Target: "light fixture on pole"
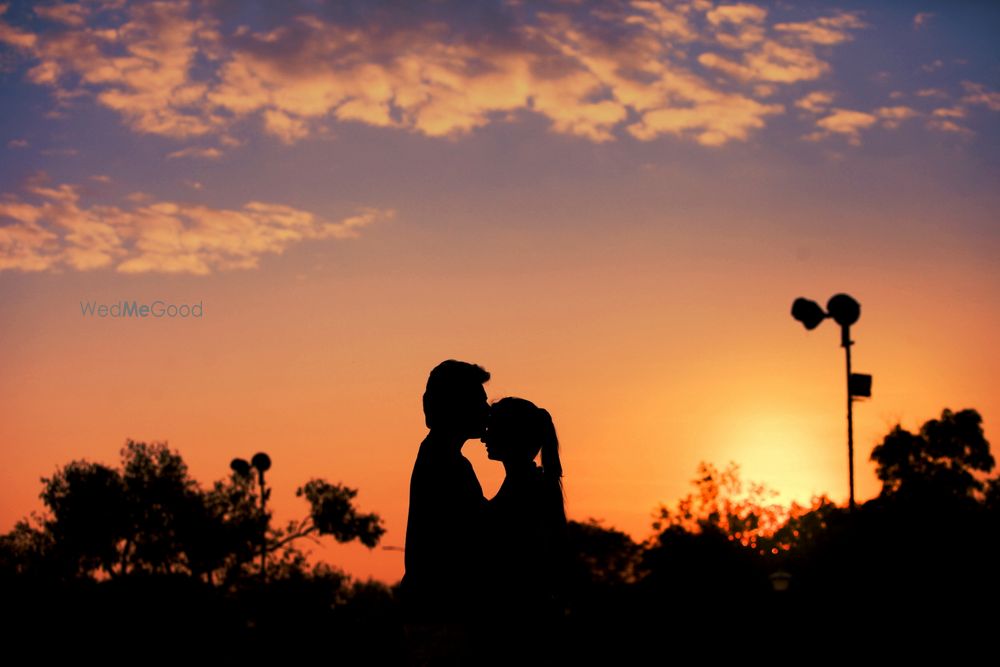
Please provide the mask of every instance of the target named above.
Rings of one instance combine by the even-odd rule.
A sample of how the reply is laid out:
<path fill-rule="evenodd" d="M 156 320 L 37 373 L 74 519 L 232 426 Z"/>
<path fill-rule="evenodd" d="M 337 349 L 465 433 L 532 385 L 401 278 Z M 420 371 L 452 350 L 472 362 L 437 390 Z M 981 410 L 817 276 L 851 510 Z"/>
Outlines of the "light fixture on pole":
<path fill-rule="evenodd" d="M 266 502 L 270 494 L 270 490 L 266 489 L 264 474 L 271 466 L 270 457 L 265 453 L 259 452 L 252 457 L 250 462 L 240 458 L 233 459 L 229 467 L 238 475 L 247 479 L 251 478 L 252 470 L 256 470 L 258 474 L 258 481 L 260 489 L 260 502 L 262 515 L 266 516 Z M 266 530 L 261 541 L 261 578 L 266 579 Z"/>
<path fill-rule="evenodd" d="M 803 324 L 807 330 L 815 329 L 825 318 L 832 318 L 841 328 L 841 346 L 845 348 L 846 362 L 847 391 L 848 452 L 849 464 L 850 510 L 855 509 L 853 438 L 853 401 L 855 397 L 871 397 L 871 375 L 851 373 L 851 347 L 854 343 L 850 338 L 850 326 L 856 323 L 860 316 L 860 304 L 847 294 L 836 294 L 828 300 L 826 313 L 816 302 L 800 297 L 794 301 L 791 312 L 792 316 Z"/>

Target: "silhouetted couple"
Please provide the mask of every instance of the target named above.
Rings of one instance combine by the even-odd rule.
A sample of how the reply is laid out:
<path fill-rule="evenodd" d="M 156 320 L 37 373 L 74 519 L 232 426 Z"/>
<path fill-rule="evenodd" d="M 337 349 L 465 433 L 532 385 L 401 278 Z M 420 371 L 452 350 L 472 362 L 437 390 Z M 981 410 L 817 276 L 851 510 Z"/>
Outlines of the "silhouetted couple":
<path fill-rule="evenodd" d="M 411 478 L 405 553 L 405 570 L 401 590 L 411 662 L 419 665 L 554 664 L 563 608 L 561 595 L 566 553 L 566 525 L 557 437 L 549 412 L 524 399 L 508 397 L 489 405 L 484 385 L 491 377 L 481 366 L 447 359 L 431 371 L 423 398 L 425 421 L 430 430 L 420 446 Z M 470 439 L 482 439 L 490 459 L 502 462 L 507 476 L 495 497 L 487 501 L 470 462 L 462 454 L 463 445 Z M 534 462 L 540 453 L 541 467 Z"/>

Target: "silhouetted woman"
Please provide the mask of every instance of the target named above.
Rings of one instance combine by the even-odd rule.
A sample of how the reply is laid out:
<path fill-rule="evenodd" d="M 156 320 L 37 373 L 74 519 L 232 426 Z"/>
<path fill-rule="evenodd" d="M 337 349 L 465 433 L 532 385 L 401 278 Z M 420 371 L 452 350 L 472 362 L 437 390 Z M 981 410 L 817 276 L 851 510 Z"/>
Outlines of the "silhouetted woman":
<path fill-rule="evenodd" d="M 558 441 L 550 413 L 525 399 L 508 397 L 492 403 L 486 434 L 481 439 L 486 446 L 488 458 L 502 462 L 506 472 L 503 484 L 489 504 L 488 521 L 488 552 L 485 563 L 486 597 L 486 649 L 499 663 L 555 664 L 554 658 L 561 652 L 558 639 L 563 611 L 563 577 L 566 570 L 566 522 Z M 540 452 L 541 467 L 534 461 Z"/>

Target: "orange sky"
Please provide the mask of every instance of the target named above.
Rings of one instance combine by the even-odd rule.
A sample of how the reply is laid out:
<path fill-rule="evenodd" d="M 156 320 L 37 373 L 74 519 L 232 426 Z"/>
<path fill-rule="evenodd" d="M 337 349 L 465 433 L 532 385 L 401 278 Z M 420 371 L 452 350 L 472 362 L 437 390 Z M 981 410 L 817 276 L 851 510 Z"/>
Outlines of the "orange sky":
<path fill-rule="evenodd" d="M 263 95 L 287 65 L 308 60 L 288 34 L 344 36 L 334 17 L 312 22 L 285 15 L 217 18 L 218 39 L 205 36 L 211 22 L 185 3 L 158 23 L 134 9 L 128 49 L 159 48 L 164 65 L 152 71 L 93 52 L 69 64 L 60 43 L 97 43 L 100 28 L 123 19 L 115 13 L 36 20 L 19 4 L 4 14 L 0 37 L 14 64 L 2 84 L 12 103 L 1 110 L 7 155 L 0 167 L 0 436 L 6 457 L 0 485 L 0 531 L 41 506 L 39 478 L 76 458 L 115 464 L 126 438 L 169 441 L 204 485 L 226 475 L 230 458 L 266 451 L 274 462 L 268 477 L 278 526 L 307 511 L 294 489 L 314 476 L 360 489 L 358 505 L 385 518 L 385 546 L 403 546 L 409 473 L 424 431 L 420 399 L 429 369 L 447 357 L 480 363 L 493 374 L 488 396 L 522 395 L 551 411 L 561 440 L 570 518 L 596 517 L 643 540 L 657 506 L 687 494 L 699 461 L 740 464 L 744 475 L 803 503 L 822 492 L 843 503 L 847 496 L 843 352 L 832 322 L 808 333 L 789 316 L 793 298 L 849 293 L 863 304 L 854 333 L 854 370 L 874 375 L 873 397 L 855 407 L 857 496 L 866 500 L 880 489 L 867 455 L 895 423 L 914 430 L 945 408 L 980 410 L 988 439 L 997 437 L 999 363 L 993 351 L 1000 318 L 997 218 L 997 100 L 992 16 L 964 12 L 921 19 L 901 10 L 809 9 L 710 15 L 709 2 L 663 4 L 685 17 L 688 33 L 658 34 L 691 56 L 659 55 L 658 102 L 647 108 L 604 62 L 626 66 L 647 43 L 581 39 L 557 76 L 519 79 L 517 62 L 547 54 L 546 18 L 518 32 L 531 46 L 476 45 L 477 30 L 501 30 L 465 15 L 450 28 L 472 35 L 454 58 L 482 56 L 514 78 L 480 80 L 423 41 L 414 15 L 392 28 L 418 55 L 385 72 L 378 52 L 354 94 L 355 107 L 334 106 L 317 72 L 294 70 L 286 97 Z M 159 300 L 204 304 L 199 321 L 84 318 L 80 301 Z M 402 575 L 402 552 L 329 543 L 313 552 L 357 576 L 395 581 Z M 372 110 L 386 86 L 404 100 L 410 65 L 436 73 L 426 106 L 401 106 L 386 127 Z M 464 449 L 491 497 L 503 475 L 475 440 Z M 746 70 L 698 56 L 733 46 L 739 35 Z M 209 60 L 206 88 L 195 85 L 196 66 L 178 55 L 191 43 Z M 593 107 L 582 72 L 601 84 L 610 106 Z M 515 84 L 552 106 L 533 106 L 508 95 Z M 799 65 L 760 64 L 778 46 Z M 621 117 L 659 110 L 639 129 Z M 228 120 L 234 98 L 257 105 Z M 583 31 L 598 18 L 562 17 Z M 258 80 L 232 73 L 252 60 Z M 897 45 L 895 55 L 881 52 L 880 38 Z"/>
<path fill-rule="evenodd" d="M 988 438 L 999 407 L 992 384 L 997 362 L 985 352 L 998 319 L 990 287 L 961 272 L 911 276 L 903 292 L 882 264 L 858 267 L 844 278 L 813 276 L 814 268 L 765 256 L 743 265 L 724 259 L 662 261 L 670 252 L 652 231 L 624 237 L 608 232 L 593 251 L 546 239 L 562 249 L 558 260 L 516 252 L 518 240 L 505 234 L 477 237 L 504 265 L 473 262 L 463 253 L 400 260 L 397 276 L 380 268 L 299 270 L 312 260 L 295 252 L 274 260 L 266 272 L 199 277 L 142 277 L 128 280 L 100 274 L 13 277 L 22 297 L 12 304 L 17 317 L 3 332 L 4 367 L 0 396 L 6 414 L 0 436 L 8 444 L 2 520 L 7 526 L 38 505 L 39 477 L 76 457 L 115 463 L 124 439 L 166 440 L 188 460 L 194 477 L 206 483 L 226 474 L 229 459 L 263 450 L 272 456 L 273 503 L 279 523 L 305 513 L 293 489 L 315 475 L 358 488 L 360 507 L 382 514 L 387 525 L 384 545 L 403 545 L 409 470 L 424 431 L 419 399 L 429 368 L 448 356 L 475 361 L 494 373 L 487 394 L 526 396 L 552 411 L 562 441 L 570 517 L 597 517 L 644 539 L 656 505 L 685 495 L 698 461 L 741 463 L 745 479 L 761 481 L 804 503 L 814 492 L 847 498 L 842 354 L 835 327 L 828 323 L 808 333 L 788 315 L 791 300 L 800 293 L 821 298 L 840 289 L 862 301 L 862 317 L 855 329 L 855 369 L 874 374 L 874 398 L 856 406 L 857 496 L 868 499 L 879 488 L 866 454 L 897 419 L 912 429 L 944 408 L 976 407 L 985 415 Z M 78 310 L 80 297 L 109 300 L 165 293 L 178 302 L 203 302 L 206 316 L 200 321 L 133 321 L 84 319 Z M 355 573 L 393 580 L 402 573 L 399 552 L 338 547 L 327 556 Z M 465 447 L 489 496 L 499 487 L 500 472 L 474 440 Z M 399 221 L 374 230 L 356 245 L 401 244 L 420 227 Z M 921 303 L 942 304 L 945 317 L 929 317 Z"/>

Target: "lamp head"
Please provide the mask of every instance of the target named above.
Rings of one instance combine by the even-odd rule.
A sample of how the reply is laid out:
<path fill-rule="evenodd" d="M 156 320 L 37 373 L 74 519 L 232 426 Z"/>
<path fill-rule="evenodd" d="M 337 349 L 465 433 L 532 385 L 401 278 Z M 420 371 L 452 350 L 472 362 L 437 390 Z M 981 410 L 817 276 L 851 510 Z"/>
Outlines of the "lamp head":
<path fill-rule="evenodd" d="M 839 324 L 844 327 L 852 325 L 859 319 L 860 313 L 860 304 L 854 299 L 846 294 L 837 294 L 830 298 L 827 305 L 827 309 L 830 316 Z"/>
<path fill-rule="evenodd" d="M 266 472 L 271 466 L 271 461 L 267 453 L 259 452 L 252 457 L 251 461 L 251 465 L 260 472 Z"/>
<path fill-rule="evenodd" d="M 250 465 L 246 460 L 239 458 L 234 458 L 230 464 L 230 468 L 238 475 L 242 477 L 249 477 L 250 473 Z"/>
<path fill-rule="evenodd" d="M 827 316 L 816 302 L 800 297 L 794 301 L 791 312 L 792 316 L 803 324 L 807 330 L 811 330 L 817 327 L 822 321 Z"/>

